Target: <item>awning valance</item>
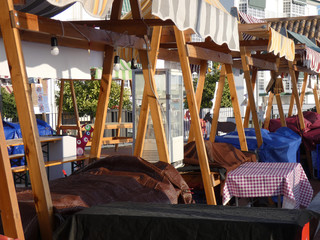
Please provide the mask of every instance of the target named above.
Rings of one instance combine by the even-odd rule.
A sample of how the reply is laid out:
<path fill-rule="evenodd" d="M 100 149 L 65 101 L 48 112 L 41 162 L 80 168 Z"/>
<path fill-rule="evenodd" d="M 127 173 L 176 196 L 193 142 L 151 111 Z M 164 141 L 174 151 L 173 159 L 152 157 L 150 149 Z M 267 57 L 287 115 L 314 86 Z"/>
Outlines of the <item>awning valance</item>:
<path fill-rule="evenodd" d="M 285 36 L 282 35 L 273 29 L 273 28 L 269 27 L 269 36 L 268 49 L 267 47 L 268 52 L 273 52 L 276 56 L 278 53 L 280 57 L 285 57 L 288 61 L 293 61 L 295 57 L 295 45 L 293 41 Z M 265 21 L 256 18 L 241 12 L 239 12 L 239 15 L 241 24 L 260 23 L 264 23 Z M 252 36 L 247 34 L 243 34 L 244 41 L 245 40 L 251 40 Z"/>
<path fill-rule="evenodd" d="M 305 49 L 300 51 L 301 52 L 303 51 L 302 56 L 303 54 L 303 65 L 309 69 L 315 72 L 319 73 L 320 71 L 320 49 L 318 46 L 305 36 L 291 31 L 287 30 L 288 36 L 289 36 L 297 43 L 305 44 L 306 45 Z"/>
<path fill-rule="evenodd" d="M 284 57 L 289 61 L 293 61 L 295 57 L 295 46 L 294 41 L 282 35 L 276 31 L 272 28 L 270 28 L 269 31 L 269 37 L 268 48 L 268 52 L 273 52 L 276 56 L 278 53 L 280 57 Z"/>
<path fill-rule="evenodd" d="M 230 50 L 239 51 L 239 40 L 237 20 L 229 14 L 219 9 L 203 0 L 152 0 L 152 14 L 163 20 L 171 19 L 180 30 L 192 29 L 202 38 L 210 37 L 216 44 L 221 45 L 225 43 L 227 44 Z"/>

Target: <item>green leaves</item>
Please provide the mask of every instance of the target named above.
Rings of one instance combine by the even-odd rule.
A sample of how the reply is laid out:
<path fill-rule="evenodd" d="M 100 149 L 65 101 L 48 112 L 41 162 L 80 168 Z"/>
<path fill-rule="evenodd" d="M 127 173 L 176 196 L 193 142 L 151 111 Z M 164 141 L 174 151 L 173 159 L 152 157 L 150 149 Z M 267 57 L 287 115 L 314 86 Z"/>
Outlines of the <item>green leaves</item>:
<path fill-rule="evenodd" d="M 96 110 L 97 106 L 100 89 L 100 80 L 93 80 L 91 81 L 75 81 L 74 86 L 76 95 L 77 105 L 80 117 L 86 115 L 90 115 L 91 117 L 95 117 Z M 113 108 L 118 108 L 120 101 L 120 95 L 121 87 L 116 81 L 112 81 L 111 85 L 111 89 L 109 103 L 108 107 L 112 109 Z M 70 84 L 66 81 L 64 87 L 63 112 L 74 112 L 73 104 L 71 95 Z M 130 92 L 128 89 L 124 89 L 124 94 L 123 109 L 132 109 L 132 104 L 130 100 Z M 59 105 L 59 92 L 56 95 L 56 104 Z"/>

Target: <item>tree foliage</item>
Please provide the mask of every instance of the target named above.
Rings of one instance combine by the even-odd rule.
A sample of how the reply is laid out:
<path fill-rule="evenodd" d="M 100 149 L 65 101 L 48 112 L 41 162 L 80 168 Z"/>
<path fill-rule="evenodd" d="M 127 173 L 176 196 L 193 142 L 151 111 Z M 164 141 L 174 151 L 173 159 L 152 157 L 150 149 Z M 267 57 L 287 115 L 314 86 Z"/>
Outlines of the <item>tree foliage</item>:
<path fill-rule="evenodd" d="M 77 105 L 80 117 L 86 115 L 93 117 L 95 116 L 98 100 L 100 89 L 100 81 L 96 80 L 91 81 L 75 81 L 74 86 L 76 95 Z M 116 81 L 112 81 L 111 86 L 110 96 L 109 103 L 108 107 L 112 109 L 118 108 L 120 100 L 120 95 L 121 87 Z M 71 95 L 70 84 L 67 82 L 65 82 L 64 88 L 63 111 L 68 112 L 74 112 L 73 104 Z M 128 89 L 124 89 L 123 100 L 123 109 L 132 109 L 132 104 L 130 100 L 130 92 Z M 56 96 L 56 100 L 57 106 L 59 103 L 59 93 Z"/>
<path fill-rule="evenodd" d="M 2 103 L 2 117 L 9 118 L 16 118 L 18 117 L 14 95 L 13 93 L 8 93 L 5 89 L 1 87 Z"/>
<path fill-rule="evenodd" d="M 219 66 L 218 62 L 213 64 L 213 69 L 208 71 L 210 71 L 206 76 L 204 86 L 200 108 L 212 108 L 213 104 L 212 99 L 213 101 L 214 97 L 215 89 L 219 80 L 220 74 Z M 221 107 L 230 107 L 232 106 L 228 81 L 226 79 L 225 83 L 221 103 Z M 198 80 L 199 79 L 195 78 L 193 83 L 195 91 L 196 91 L 197 84 Z M 184 108 L 188 108 L 187 100 L 185 100 L 184 104 Z"/>

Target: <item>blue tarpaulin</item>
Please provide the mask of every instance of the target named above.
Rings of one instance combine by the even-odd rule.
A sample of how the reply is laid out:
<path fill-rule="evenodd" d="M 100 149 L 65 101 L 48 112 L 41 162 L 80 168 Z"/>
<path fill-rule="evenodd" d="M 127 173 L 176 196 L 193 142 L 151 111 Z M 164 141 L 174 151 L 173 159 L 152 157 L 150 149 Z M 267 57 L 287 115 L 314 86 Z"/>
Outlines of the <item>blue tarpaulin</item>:
<path fill-rule="evenodd" d="M 266 162 L 297 162 L 297 153 L 301 143 L 301 137 L 289 128 L 285 127 L 281 127 L 275 132 L 270 132 L 265 129 L 261 129 L 262 139 L 263 137 L 263 142 L 262 146 L 258 150 L 255 132 L 254 128 L 245 128 L 245 133 L 249 151 L 258 151 L 259 161 Z M 240 144 L 237 130 L 222 136 L 216 136 L 216 142 L 222 142 L 229 143 L 236 147 L 236 148 L 240 149 Z"/>
<path fill-rule="evenodd" d="M 20 124 L 3 121 L 4 131 L 6 140 L 20 138 L 22 138 Z M 43 121 L 39 119 L 37 119 L 37 123 L 39 134 L 39 136 L 53 135 L 53 130 L 50 125 Z M 20 146 L 16 146 L 8 148 L 8 151 L 9 155 L 15 154 L 19 154 L 24 153 L 24 146 L 22 145 Z M 13 166 L 24 165 L 25 163 L 25 159 L 23 158 L 24 159 L 11 160 L 12 167 Z"/>

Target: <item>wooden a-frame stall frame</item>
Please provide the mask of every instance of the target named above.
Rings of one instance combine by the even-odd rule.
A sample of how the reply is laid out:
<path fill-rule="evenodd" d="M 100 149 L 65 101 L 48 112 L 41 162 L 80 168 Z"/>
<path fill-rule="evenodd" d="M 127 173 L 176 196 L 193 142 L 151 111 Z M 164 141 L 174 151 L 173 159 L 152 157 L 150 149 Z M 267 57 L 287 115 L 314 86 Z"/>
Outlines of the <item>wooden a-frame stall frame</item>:
<path fill-rule="evenodd" d="M 262 53 L 262 51 L 267 51 L 270 44 L 271 36 L 269 23 L 252 23 L 248 24 L 239 24 L 240 46 L 240 57 L 234 54 L 234 66 L 243 69 L 248 95 L 248 100 L 244 121 L 244 127 L 247 128 L 249 124 L 250 111 L 251 112 L 257 140 L 258 148 L 262 145 L 263 141 L 260 127 L 258 119 L 254 97 L 254 91 L 258 69 L 263 70 L 271 70 L 271 75 L 274 81 L 283 72 L 283 68 L 286 68 L 291 77 L 293 94 L 292 95 L 295 100 L 298 111 L 298 115 L 301 129 L 305 129 L 304 120 L 301 108 L 297 86 L 297 72 L 298 68 L 296 65 L 296 60 L 287 60 L 285 55 L 280 57 L 278 53 Z M 277 105 L 279 106 L 281 122 L 284 127 L 285 123 L 280 94 L 276 94 Z M 243 40 L 242 34 L 247 34 L 256 37 L 251 40 Z M 272 112 L 268 103 L 267 116 Z M 269 100 L 274 97 L 270 91 Z M 268 124 L 268 118 L 266 118 L 265 125 Z M 235 59 L 241 57 L 241 61 Z"/>
<path fill-rule="evenodd" d="M 136 37 L 127 35 L 117 42 L 113 41 L 108 31 L 96 29 L 79 24 L 74 26 L 66 24 L 62 30 L 60 21 L 52 20 L 30 14 L 15 11 L 12 0 L 0 0 L 0 21 L 1 33 L 3 38 L 19 115 L 22 133 L 26 156 L 30 172 L 30 177 L 40 229 L 42 239 L 52 239 L 53 221 L 53 207 L 44 165 L 43 156 L 29 90 L 26 71 L 21 44 L 21 40 L 43 43 L 48 43 L 51 35 L 58 36 L 59 44 L 63 46 L 103 51 L 104 57 L 102 78 L 97 110 L 94 135 L 90 155 L 92 161 L 100 157 L 102 138 L 106 116 L 111 84 L 114 52 L 115 47 L 129 47 L 139 49 L 139 55 L 145 80 L 145 88 L 138 129 L 137 144 L 134 152 L 134 156 L 142 156 L 143 142 L 149 109 L 153 120 L 160 161 L 169 162 L 168 150 L 159 107 L 155 90 L 154 74 L 160 41 L 162 26 L 168 25 L 173 26 L 173 22 L 169 20 L 164 21 L 156 19 L 142 19 L 140 5 L 138 0 L 130 0 L 133 19 L 128 21 L 119 21 L 123 0 L 114 0 L 110 21 L 100 21 L 120 27 L 116 31 L 139 35 Z M 204 142 L 201 131 L 197 103 L 193 88 L 189 61 L 189 57 L 203 55 L 214 52 L 206 50 L 201 54 L 201 49 L 196 47 L 186 48 L 185 35 L 174 26 L 174 30 L 179 57 L 182 69 L 189 107 L 193 121 L 193 130 L 208 204 L 216 204 L 213 188 L 214 184 L 208 163 Z M 9 161 L 4 142 L 5 142 L 3 129 L 0 124 L 1 157 L 0 178 L 2 192 L 0 202 L 1 215 L 5 234 L 15 238 L 24 239 L 23 231 Z M 225 72 L 231 86 L 233 83 L 233 77 L 230 59 L 225 63 Z M 154 26 L 151 46 L 147 37 L 148 31 L 145 25 Z M 235 88 L 231 87 L 234 91 L 232 95 L 236 104 L 237 102 Z M 237 126 L 240 133 L 243 128 L 239 121 Z M 89 38 L 85 38 L 76 30 L 80 30 Z M 210 56 L 203 58 L 212 60 Z M 244 138 L 243 146 L 247 145 Z M 118 40 L 123 35 L 118 34 Z M 214 57 L 220 57 L 220 53 Z"/>

